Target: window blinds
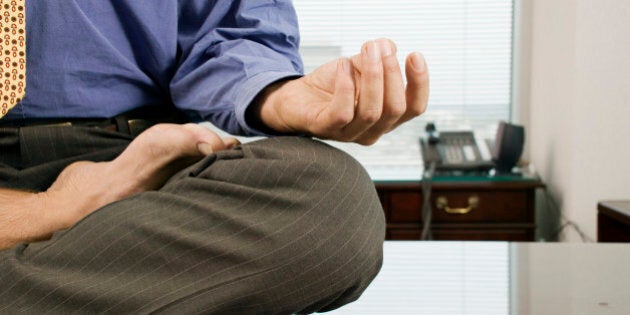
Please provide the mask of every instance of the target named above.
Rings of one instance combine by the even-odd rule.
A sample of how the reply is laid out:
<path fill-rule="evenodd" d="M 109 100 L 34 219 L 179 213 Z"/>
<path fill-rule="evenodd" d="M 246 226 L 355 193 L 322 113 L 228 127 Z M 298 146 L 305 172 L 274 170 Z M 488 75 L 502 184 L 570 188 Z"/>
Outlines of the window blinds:
<path fill-rule="evenodd" d="M 359 52 L 362 42 L 381 37 L 387 37 L 397 42 L 400 64 L 404 67 L 405 56 L 412 51 L 421 51 L 427 60 L 431 81 L 431 94 L 427 113 L 393 132 L 395 136 L 412 136 L 416 139 L 421 134 L 427 121 L 435 122 L 439 130 L 474 129 L 483 136 L 492 138 L 498 120 L 510 120 L 511 92 L 513 2 L 506 0 L 294 0 L 301 27 L 301 51 L 304 58 L 306 71 L 311 71 L 316 66 L 339 56 L 350 56 Z"/>
<path fill-rule="evenodd" d="M 358 301 L 327 314 L 334 315 L 357 314 L 367 315 L 379 314 L 423 314 L 456 315 L 493 314 L 502 315 L 510 313 L 510 244 L 503 242 L 432 242 L 386 241 L 384 245 L 384 262 L 380 272 Z"/>

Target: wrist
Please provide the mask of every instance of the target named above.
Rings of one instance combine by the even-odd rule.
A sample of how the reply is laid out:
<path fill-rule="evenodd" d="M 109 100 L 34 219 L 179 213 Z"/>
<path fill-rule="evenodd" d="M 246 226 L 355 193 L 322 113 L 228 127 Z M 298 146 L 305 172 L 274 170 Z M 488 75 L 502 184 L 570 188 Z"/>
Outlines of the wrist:
<path fill-rule="evenodd" d="M 45 211 L 46 222 L 49 222 L 49 227 L 58 230 L 69 228 L 87 215 L 109 203 L 121 199 L 117 197 L 121 190 L 127 189 L 127 182 L 118 179 L 120 175 L 116 171 L 112 162 L 97 162 L 79 161 L 66 167 L 47 191 L 37 194 L 38 202 Z"/>
<path fill-rule="evenodd" d="M 3 212 L 0 221 L 0 249 L 10 247 L 18 243 L 38 241 L 48 239 L 56 231 L 61 229 L 59 218 L 56 217 L 57 211 L 51 209 L 47 198 L 44 193 L 40 193 L 17 191 L 3 191 L 3 196 L 10 201 L 4 203 Z"/>
<path fill-rule="evenodd" d="M 56 231 L 68 228 L 67 219 L 67 212 L 57 203 L 60 202 L 53 197 L 49 192 L 38 192 L 40 193 L 35 193 L 26 200 L 30 206 L 25 213 L 31 219 L 28 225 L 31 232 L 29 234 L 36 239 L 44 239 L 48 238 Z"/>
<path fill-rule="evenodd" d="M 297 131 L 284 121 L 283 116 L 283 112 L 282 108 L 285 104 L 284 103 L 289 97 L 288 92 L 290 88 L 292 80 L 286 79 L 271 84 L 261 91 L 252 102 L 246 113 L 246 120 L 249 125 L 258 130 L 268 134 L 289 133 L 296 133 Z"/>
<path fill-rule="evenodd" d="M 33 195 L 33 203 L 38 205 L 36 209 L 37 213 L 31 214 L 39 217 L 38 225 L 34 225 L 34 230 L 41 231 L 51 234 L 56 231 L 67 229 L 77 222 L 77 218 L 80 217 L 79 213 L 83 212 L 81 209 L 85 208 L 85 200 L 89 199 L 89 196 L 82 194 L 77 194 L 72 197 L 62 191 L 50 190 Z"/>

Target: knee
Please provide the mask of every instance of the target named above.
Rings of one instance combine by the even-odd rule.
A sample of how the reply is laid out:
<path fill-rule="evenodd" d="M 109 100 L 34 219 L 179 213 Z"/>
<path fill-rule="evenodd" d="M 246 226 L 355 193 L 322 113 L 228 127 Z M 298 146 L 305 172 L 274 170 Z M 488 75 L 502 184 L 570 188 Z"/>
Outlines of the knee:
<path fill-rule="evenodd" d="M 325 311 L 337 308 L 357 299 L 372 281 L 380 269 L 383 257 L 383 243 L 385 235 L 385 226 L 384 213 L 373 183 L 364 168 L 353 158 L 339 150 L 317 141 L 297 138 L 281 140 L 292 143 L 300 150 L 286 150 L 285 157 L 298 164 L 305 174 L 297 177 L 292 185 L 304 189 L 304 200 L 296 210 L 305 214 L 310 225 L 303 225 L 301 229 L 303 234 L 301 247 L 317 260 L 318 264 L 303 280 L 314 288 L 313 292 L 320 292 L 321 296 L 312 296 L 313 300 L 304 300 L 307 305 L 301 312 Z M 326 289 L 316 288 L 319 284 L 325 285 Z M 314 248 L 318 249 L 313 253 Z"/>
<path fill-rule="evenodd" d="M 199 177 L 210 181 L 195 180 L 195 187 L 208 183 L 216 183 L 217 189 L 214 194 L 226 194 L 226 200 L 240 200 L 226 210 L 222 210 L 216 218 L 230 223 L 222 226 L 238 229 L 237 237 L 229 230 L 224 233 L 243 243 L 234 259 L 241 262 L 243 273 L 236 283 L 247 287 L 246 294 L 240 294 L 223 307 L 232 308 L 250 306 L 280 313 L 307 313 L 334 309 L 357 299 L 375 277 L 382 265 L 385 230 L 384 214 L 373 183 L 362 166 L 346 153 L 320 142 L 298 137 L 280 137 L 245 144 L 238 149 L 217 153 L 216 161 L 200 167 Z M 205 189 L 198 194 L 207 194 Z M 209 214 L 214 212 L 207 206 Z"/>
<path fill-rule="evenodd" d="M 373 182 L 362 165 L 347 153 L 321 142 L 306 138 L 292 137 L 268 139 L 272 144 L 261 142 L 260 147 L 264 149 L 265 153 L 257 152 L 256 157 L 261 161 L 261 155 L 268 155 L 262 160 L 275 160 L 276 164 L 272 173 L 280 173 L 285 175 L 271 176 L 267 177 L 276 185 L 269 185 L 264 184 L 266 188 L 280 185 L 284 194 L 276 195 L 275 198 L 286 198 L 286 203 L 291 203 L 295 212 L 303 212 L 312 218 L 313 222 L 326 222 L 335 226 L 343 225 L 343 229 L 333 231 L 346 239 L 357 237 L 364 239 L 371 237 L 381 241 L 384 237 L 385 231 L 384 213 Z"/>
<path fill-rule="evenodd" d="M 329 231 L 322 231 L 320 237 L 325 237 L 331 234 L 335 235 L 326 246 L 321 248 L 320 257 L 332 257 L 319 277 L 328 277 L 334 281 L 333 297 L 318 301 L 310 311 L 326 311 L 335 309 L 358 299 L 379 272 L 383 261 L 383 244 L 385 236 L 385 222 L 384 213 L 373 183 L 361 165 L 350 157 L 339 157 L 338 164 L 351 165 L 351 171 L 342 175 L 338 172 L 331 172 L 329 175 L 333 182 L 341 182 L 330 196 L 324 199 L 328 206 L 322 209 L 321 216 Z"/>

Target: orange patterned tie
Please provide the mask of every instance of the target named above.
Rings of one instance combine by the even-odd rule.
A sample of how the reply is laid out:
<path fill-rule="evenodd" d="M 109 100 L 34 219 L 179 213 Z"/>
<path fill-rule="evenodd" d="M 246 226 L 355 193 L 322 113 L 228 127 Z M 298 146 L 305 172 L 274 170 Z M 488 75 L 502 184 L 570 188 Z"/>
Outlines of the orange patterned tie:
<path fill-rule="evenodd" d="M 0 114 L 0 119 L 12 108 L 21 101 L 25 94 L 26 58 L 26 43 L 25 39 L 26 35 L 25 22 L 25 0 L 0 0 L 0 13 L 2 14 L 0 18 L 0 48 L 3 73 L 0 82 L 0 101 L 1 105 Z"/>

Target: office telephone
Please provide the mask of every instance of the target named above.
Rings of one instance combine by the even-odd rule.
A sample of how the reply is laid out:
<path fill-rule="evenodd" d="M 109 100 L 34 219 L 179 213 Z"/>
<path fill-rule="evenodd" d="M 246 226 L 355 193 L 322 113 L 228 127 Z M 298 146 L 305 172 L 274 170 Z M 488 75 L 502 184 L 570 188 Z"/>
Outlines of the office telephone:
<path fill-rule="evenodd" d="M 523 127 L 503 122 L 499 122 L 496 136 L 494 141 L 486 141 L 490 151 L 492 160 L 483 159 L 479 147 L 472 131 L 450 131 L 437 133 L 434 123 L 428 123 L 425 129 L 428 137 L 420 139 L 425 171 L 422 178 L 423 199 L 422 214 L 423 225 L 421 235 L 421 240 L 429 240 L 433 238 L 431 228 L 432 215 L 431 194 L 432 178 L 436 172 L 445 172 L 458 174 L 460 172 L 487 172 L 494 168 L 496 174 L 512 174 L 512 170 L 518 161 L 523 150 L 525 133 Z"/>
<path fill-rule="evenodd" d="M 494 166 L 491 160 L 483 160 L 478 146 L 472 131 L 455 131 L 441 132 L 438 137 L 434 132 L 436 131 L 430 127 L 426 130 L 430 136 L 426 139 L 421 139 L 422 154 L 425 166 L 428 167 L 431 163 L 435 163 L 435 171 L 488 171 Z"/>
<path fill-rule="evenodd" d="M 420 139 L 425 168 L 433 166 L 435 171 L 470 171 L 483 172 L 495 168 L 498 173 L 509 173 L 518 160 L 523 150 L 524 138 L 524 130 L 521 126 L 500 122 L 498 127 L 495 141 L 488 141 L 488 146 L 492 156 L 492 160 L 483 159 L 476 140 L 472 131 L 449 131 L 437 133 L 435 125 L 429 122 L 426 127 L 427 137 Z"/>

